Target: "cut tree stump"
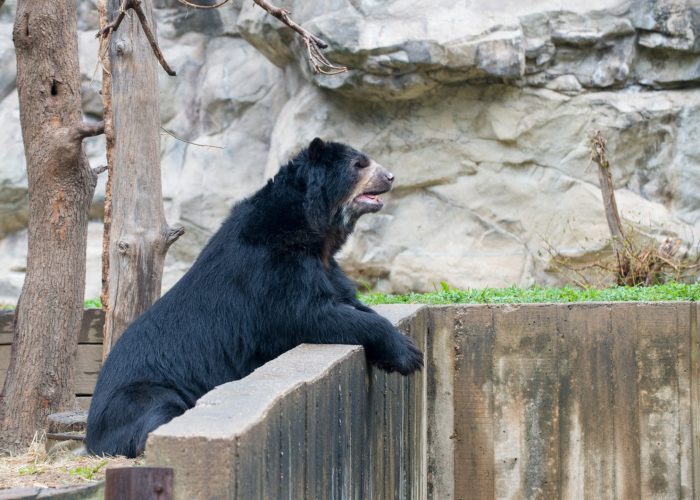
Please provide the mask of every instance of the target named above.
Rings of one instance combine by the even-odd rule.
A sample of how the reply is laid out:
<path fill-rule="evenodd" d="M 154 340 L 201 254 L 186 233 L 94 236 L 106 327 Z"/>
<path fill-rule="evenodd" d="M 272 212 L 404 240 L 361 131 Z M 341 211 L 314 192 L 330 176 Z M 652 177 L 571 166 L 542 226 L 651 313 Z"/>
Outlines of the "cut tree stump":
<path fill-rule="evenodd" d="M 52 414 L 48 416 L 48 426 L 46 436 L 47 438 L 45 447 L 48 453 L 50 451 L 60 443 L 71 442 L 70 444 L 62 444 L 61 447 L 73 448 L 77 448 L 83 445 L 85 438 L 87 415 L 87 411 L 71 411 Z"/>

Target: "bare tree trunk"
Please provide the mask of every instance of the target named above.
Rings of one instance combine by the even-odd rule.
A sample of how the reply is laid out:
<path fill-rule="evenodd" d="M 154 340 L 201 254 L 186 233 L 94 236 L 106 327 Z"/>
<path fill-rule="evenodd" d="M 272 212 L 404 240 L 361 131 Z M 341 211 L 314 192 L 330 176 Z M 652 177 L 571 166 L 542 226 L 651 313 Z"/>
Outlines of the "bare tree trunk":
<path fill-rule="evenodd" d="M 104 333 L 104 358 L 128 325 L 160 296 L 163 265 L 167 249 L 182 233 L 182 228 L 170 228 L 165 221 L 162 199 L 160 160 L 160 120 L 158 74 L 158 62 L 134 10 L 129 10 L 116 31 L 112 31 L 109 41 L 108 54 L 111 71 L 111 106 L 107 106 L 106 123 L 113 125 L 112 150 L 108 151 L 111 192 L 111 220 L 108 225 L 109 269 L 103 295 L 107 300 Z M 107 0 L 107 21 L 113 21 L 119 13 L 122 0 Z M 155 31 L 151 1 L 141 0 L 140 4 L 148 24 Z"/>
<path fill-rule="evenodd" d="M 629 261 L 629 257 L 625 249 L 625 237 L 615 197 L 614 188 L 609 162 L 607 158 L 607 142 L 600 132 L 596 131 L 591 140 L 591 158 L 598 166 L 598 174 L 606 218 L 612 238 L 612 246 L 618 262 L 618 271 L 617 282 L 621 285 L 627 284 L 626 280 L 629 274 L 630 265 Z"/>
<path fill-rule="evenodd" d="M 27 444 L 37 430 L 43 428 L 50 413 L 70 409 L 75 405 L 73 371 L 83 307 L 88 213 L 96 181 L 82 147 L 82 138 L 101 133 L 102 125 L 86 125 L 82 121 L 77 35 L 77 0 L 19 0 L 13 34 L 17 60 L 17 85 L 19 94 L 20 116 L 27 166 L 29 193 L 28 251 L 27 272 L 16 313 L 11 361 L 0 400 L 0 445 L 6 449 L 15 450 Z"/>

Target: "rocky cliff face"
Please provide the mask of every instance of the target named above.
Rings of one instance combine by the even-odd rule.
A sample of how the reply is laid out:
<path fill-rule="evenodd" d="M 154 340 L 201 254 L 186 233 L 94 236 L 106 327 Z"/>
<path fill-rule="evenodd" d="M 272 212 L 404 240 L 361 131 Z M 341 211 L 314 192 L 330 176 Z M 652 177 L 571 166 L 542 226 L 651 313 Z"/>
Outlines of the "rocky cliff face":
<path fill-rule="evenodd" d="M 183 223 L 188 233 L 170 250 L 164 283 L 167 287 L 183 273 L 234 202 L 257 189 L 292 153 L 317 135 L 350 143 L 368 152 L 395 173 L 398 181 L 383 213 L 360 220 L 356 234 L 343 251 L 343 264 L 352 274 L 386 291 L 430 290 L 442 280 L 460 288 L 558 281 L 547 248 L 582 261 L 595 259 L 610 245 L 595 170 L 589 160 L 587 140 L 594 129 L 607 135 L 620 208 L 626 221 L 652 237 L 680 236 L 692 252 L 700 218 L 700 197 L 697 182 L 700 172 L 700 4 L 695 0 L 485 1 L 350 0 L 280 1 L 302 23 L 330 43 L 329 58 L 352 69 L 336 77 L 309 73 L 304 48 L 290 31 L 249 2 L 206 11 L 190 10 L 174 0 L 157 0 L 160 42 L 178 77 L 161 76 L 163 129 L 162 158 L 165 203 L 170 222 Z M 26 248 L 26 182 L 17 107 L 11 29 L 13 2 L 9 0 L 0 11 L 0 143 L 3 153 L 0 188 L 0 300 L 15 300 L 21 286 Z M 80 2 L 81 56 L 85 113 L 100 116 L 95 34 L 97 18 L 92 1 Z M 98 295 L 100 226 L 96 221 L 91 229 L 87 296 Z M 103 143 L 97 138 L 87 146 L 94 165 L 103 162 Z M 98 192 L 94 216 L 101 211 Z"/>

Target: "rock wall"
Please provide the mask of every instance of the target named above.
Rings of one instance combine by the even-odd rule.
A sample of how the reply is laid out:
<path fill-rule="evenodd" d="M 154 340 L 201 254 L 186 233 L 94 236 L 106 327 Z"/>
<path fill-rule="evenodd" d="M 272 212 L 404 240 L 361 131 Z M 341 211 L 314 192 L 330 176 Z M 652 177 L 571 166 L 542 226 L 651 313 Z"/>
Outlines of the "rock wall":
<path fill-rule="evenodd" d="M 695 0 L 486 1 L 346 0 L 281 1 L 301 23 L 330 42 L 329 58 L 352 69 L 338 76 L 311 75 L 303 46 L 293 34 L 250 2 L 231 3 L 217 10 L 191 10 L 174 0 L 156 0 L 161 46 L 178 77 L 161 76 L 163 194 L 169 221 L 183 224 L 188 231 L 169 252 L 163 284 L 169 287 L 187 268 L 234 202 L 259 188 L 293 152 L 317 135 L 350 143 L 368 152 L 397 175 L 396 187 L 381 214 L 360 220 L 355 236 L 343 251 L 342 264 L 355 276 L 384 291 L 431 290 L 442 281 L 461 287 L 563 282 L 552 266 L 550 251 L 584 262 L 597 260 L 610 245 L 594 166 L 589 161 L 587 140 L 599 128 L 607 138 L 623 219 L 650 237 L 680 236 L 684 250 L 697 255 L 694 241 L 700 219 L 700 198 L 696 184 L 700 168 L 700 4 Z M 26 248 L 26 181 L 17 106 L 11 33 L 14 0 L 8 0 L 0 10 L 0 147 L 4 153 L 0 177 L 0 301 L 15 301 L 21 287 Z M 85 114 L 100 116 L 95 5 L 85 0 L 79 10 Z M 98 295 L 101 193 L 98 188 L 90 237 L 87 297 Z M 93 164 L 104 162 L 104 143 L 98 137 L 86 145 Z"/>

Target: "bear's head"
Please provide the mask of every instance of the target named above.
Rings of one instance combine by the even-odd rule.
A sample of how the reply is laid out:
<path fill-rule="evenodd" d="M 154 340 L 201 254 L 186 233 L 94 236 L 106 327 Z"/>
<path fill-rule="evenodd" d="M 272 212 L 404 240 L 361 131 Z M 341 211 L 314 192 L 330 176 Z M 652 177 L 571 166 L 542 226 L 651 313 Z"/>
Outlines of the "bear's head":
<path fill-rule="evenodd" d="M 394 177 L 389 171 L 363 153 L 345 144 L 333 142 L 325 142 L 319 138 L 316 138 L 292 162 L 306 167 L 302 174 L 305 178 L 305 209 L 307 220 L 312 227 L 320 229 L 344 230 L 349 233 L 360 216 L 381 210 L 384 204 L 379 195 L 387 192 L 391 189 Z"/>
<path fill-rule="evenodd" d="M 316 138 L 290 161 L 260 190 L 248 201 L 253 209 L 249 215 L 242 230 L 244 238 L 248 241 L 278 247 L 285 251 L 292 248 L 320 253 L 325 263 L 338 250 L 352 231 L 358 218 L 364 214 L 379 211 L 384 205 L 379 195 L 390 190 L 394 179 L 392 174 L 365 154 L 345 144 L 325 141 Z"/>

